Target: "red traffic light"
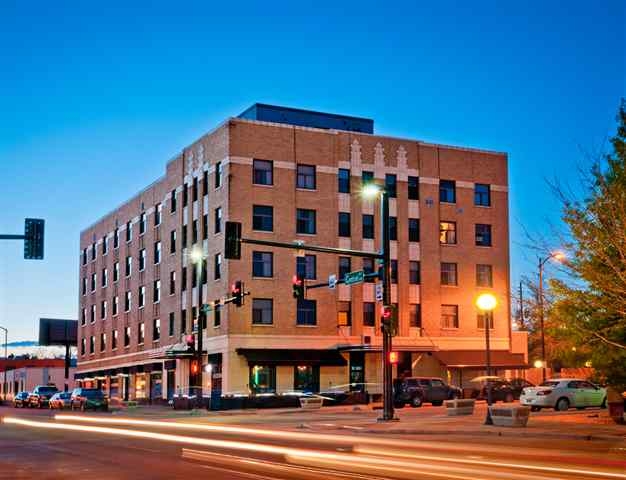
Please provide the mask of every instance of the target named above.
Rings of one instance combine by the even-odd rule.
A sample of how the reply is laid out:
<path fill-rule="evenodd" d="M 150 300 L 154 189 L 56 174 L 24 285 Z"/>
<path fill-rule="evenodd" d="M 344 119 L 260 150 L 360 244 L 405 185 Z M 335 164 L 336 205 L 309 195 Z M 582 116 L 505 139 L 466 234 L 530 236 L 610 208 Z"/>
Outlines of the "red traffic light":
<path fill-rule="evenodd" d="M 189 347 L 195 347 L 195 336 L 193 335 L 187 335 L 185 338 L 186 345 Z"/>
<path fill-rule="evenodd" d="M 399 359 L 398 354 L 399 353 L 395 351 L 391 351 L 390 353 L 389 351 L 389 363 L 393 365 L 398 364 Z"/>
<path fill-rule="evenodd" d="M 197 360 L 193 360 L 191 363 L 190 368 L 191 373 L 195 375 L 196 374 L 199 372 L 199 365 Z"/>
<path fill-rule="evenodd" d="M 301 286 L 303 282 L 303 278 L 298 275 L 294 275 L 292 278 L 292 282 L 294 286 Z"/>
<path fill-rule="evenodd" d="M 392 317 L 392 307 L 390 306 L 383 306 L 381 310 L 381 313 L 383 320 L 390 320 Z"/>

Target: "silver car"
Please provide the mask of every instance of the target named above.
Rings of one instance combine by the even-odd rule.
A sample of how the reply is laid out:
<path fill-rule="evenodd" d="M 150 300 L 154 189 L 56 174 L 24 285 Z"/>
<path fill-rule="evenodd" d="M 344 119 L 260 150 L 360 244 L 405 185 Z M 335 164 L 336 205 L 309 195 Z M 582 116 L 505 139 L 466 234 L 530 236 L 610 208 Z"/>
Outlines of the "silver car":
<path fill-rule="evenodd" d="M 563 411 L 567 410 L 571 407 L 582 409 L 586 407 L 600 407 L 605 408 L 606 404 L 606 390 L 585 380 L 579 379 L 550 379 L 536 387 L 530 387 L 524 388 L 520 397 L 520 405 L 530 406 L 532 411 L 538 411 L 544 408 L 553 408 L 558 411 Z"/>

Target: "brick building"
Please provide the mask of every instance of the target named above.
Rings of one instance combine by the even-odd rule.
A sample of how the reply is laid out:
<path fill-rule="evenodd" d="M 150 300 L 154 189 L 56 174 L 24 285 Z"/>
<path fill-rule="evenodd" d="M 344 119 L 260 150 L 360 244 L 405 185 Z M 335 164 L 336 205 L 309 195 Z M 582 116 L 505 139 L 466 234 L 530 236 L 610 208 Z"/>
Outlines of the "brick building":
<path fill-rule="evenodd" d="M 295 251 L 243 245 L 241 260 L 223 260 L 225 220 L 242 222 L 244 237 L 376 251 L 380 248 L 379 202 L 362 198 L 360 187 L 369 180 L 385 184 L 391 196 L 392 300 L 398 308 L 399 332 L 393 343 L 400 356 L 397 371 L 443 376 L 458 384 L 484 369 L 484 324 L 473 303 L 478 293 L 491 290 L 499 299 L 491 333 L 494 365 L 500 370 L 522 368 L 528 362 L 526 333 L 512 331 L 509 306 L 509 266 L 507 154 L 374 135 L 372 120 L 256 104 L 238 117 L 231 118 L 184 149 L 167 164 L 165 175 L 81 233 L 79 305 L 78 375 L 84 381 L 96 379 L 115 397 L 145 399 L 167 398 L 189 385 L 190 356 L 183 339 L 191 333 L 198 308 L 195 268 L 188 255 L 193 246 L 202 247 L 206 260 L 202 281 L 204 303 L 229 296 L 229 285 L 241 279 L 251 294 L 240 309 L 230 304 L 209 312 L 203 333 L 206 361 L 212 368 L 204 374 L 203 389 L 230 393 L 312 390 L 366 386 L 370 392 L 380 391 L 381 338 L 374 282 L 308 291 L 304 302 L 292 298 L 291 280 L 297 268 L 312 283 L 324 282 L 330 275 L 377 267 L 362 258 L 321 254 L 297 257 Z"/>

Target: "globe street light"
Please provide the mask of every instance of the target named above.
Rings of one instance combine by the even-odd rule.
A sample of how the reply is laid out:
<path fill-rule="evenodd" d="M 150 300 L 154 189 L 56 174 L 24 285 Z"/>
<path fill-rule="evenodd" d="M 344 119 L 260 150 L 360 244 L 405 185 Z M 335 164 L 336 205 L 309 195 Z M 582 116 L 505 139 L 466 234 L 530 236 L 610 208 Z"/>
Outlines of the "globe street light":
<path fill-rule="evenodd" d="M 493 423 L 490 413 L 490 407 L 492 403 L 491 386 L 490 379 L 491 373 L 490 350 L 490 335 L 489 331 L 491 322 L 491 318 L 492 312 L 497 305 L 497 299 L 492 293 L 483 293 L 476 298 L 476 305 L 482 313 L 484 322 L 486 347 L 486 370 L 487 380 L 486 384 L 487 402 L 487 412 L 485 422 L 486 425 L 492 425 Z"/>
<path fill-rule="evenodd" d="M 197 392 L 197 397 L 198 407 L 203 406 L 203 337 L 203 323 L 202 310 L 203 306 L 202 291 L 202 279 L 203 263 L 206 256 L 201 247 L 195 246 L 191 250 L 188 256 L 196 266 L 196 284 L 198 292 L 198 303 L 196 311 L 197 339 L 197 351 L 196 353 L 198 365 L 198 371 L 195 380 Z"/>

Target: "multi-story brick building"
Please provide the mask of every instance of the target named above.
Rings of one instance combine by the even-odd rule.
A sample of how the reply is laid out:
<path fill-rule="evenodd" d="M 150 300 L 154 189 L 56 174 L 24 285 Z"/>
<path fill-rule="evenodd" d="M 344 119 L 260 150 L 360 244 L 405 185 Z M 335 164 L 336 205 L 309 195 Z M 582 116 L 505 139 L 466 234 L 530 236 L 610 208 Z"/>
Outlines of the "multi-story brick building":
<path fill-rule="evenodd" d="M 312 284 L 359 269 L 374 270 L 374 263 L 362 258 L 321 254 L 298 257 L 296 251 L 243 245 L 241 260 L 223 260 L 225 220 L 242 222 L 244 237 L 376 251 L 380 248 L 379 205 L 359 195 L 363 182 L 384 182 L 391 197 L 392 299 L 398 308 L 399 330 L 393 345 L 400 355 L 399 372 L 447 376 L 458 384 L 484 368 L 484 324 L 473 303 L 478 293 L 491 290 L 499 300 L 491 331 L 492 363 L 499 369 L 521 368 L 527 362 L 526 334 L 511 330 L 509 302 L 509 266 L 507 154 L 374 135 L 372 120 L 260 105 L 256 105 L 236 118 L 231 118 L 183 150 L 167 164 L 166 175 L 81 233 L 79 313 L 79 379 L 98 379 L 113 397 L 165 399 L 189 384 L 190 354 L 185 351 L 184 338 L 191 333 L 198 306 L 195 269 L 188 255 L 193 245 L 202 248 L 206 261 L 202 283 L 204 303 L 229 296 L 229 284 L 241 279 L 251 294 L 240 309 L 230 303 L 208 314 L 203 341 L 211 371 L 204 374 L 203 389 L 231 393 L 343 388 L 350 384 L 367 384 L 370 391 L 380 391 L 381 338 L 374 282 L 309 290 L 305 301 L 295 301 L 291 291 L 291 279 L 298 268 Z"/>

